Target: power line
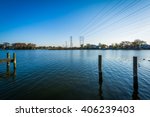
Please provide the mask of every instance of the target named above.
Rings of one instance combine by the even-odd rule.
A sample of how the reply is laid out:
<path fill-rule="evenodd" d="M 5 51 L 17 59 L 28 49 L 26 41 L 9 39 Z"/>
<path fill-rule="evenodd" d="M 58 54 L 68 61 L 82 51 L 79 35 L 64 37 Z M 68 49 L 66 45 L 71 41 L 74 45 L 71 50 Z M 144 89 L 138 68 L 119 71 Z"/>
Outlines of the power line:
<path fill-rule="evenodd" d="M 92 32 L 94 30 L 99 28 L 100 27 L 99 26 L 103 27 L 101 26 L 105 26 L 106 22 L 107 22 L 111 21 L 109 20 L 112 19 L 121 14 L 122 13 L 123 13 L 127 10 L 129 9 L 127 8 L 130 8 L 134 6 L 140 2 L 141 0 L 140 1 L 136 2 L 138 1 L 134 1 L 126 6 L 118 12 L 116 13 L 112 16 L 108 18 L 107 19 L 96 26 L 89 31 L 85 33 L 85 35 Z M 104 29 L 102 28 L 100 28 L 100 29 Z"/>
<path fill-rule="evenodd" d="M 118 23 L 123 20 L 131 16 L 132 15 L 133 15 L 142 10 L 150 6 L 150 4 L 148 4 L 143 7 L 133 12 L 122 18 L 108 25 L 103 28 L 99 28 L 103 30 L 114 24 Z M 92 34 L 88 35 L 89 36 Z"/>
<path fill-rule="evenodd" d="M 83 31 L 84 32 L 85 29 L 89 27 L 94 23 L 95 23 L 97 19 L 95 18 L 99 17 L 100 14 L 104 12 L 103 11 L 107 8 L 105 7 L 109 4 L 107 4 L 103 6 L 102 9 L 100 9 L 96 15 L 93 15 L 95 16 L 91 18 L 87 23 L 87 24 L 84 25 L 81 29 L 80 33 L 81 35 Z M 93 22 L 93 23 L 92 24 L 92 22 Z"/>
<path fill-rule="evenodd" d="M 117 30 L 125 29 L 126 27 L 130 26 L 130 27 L 132 27 L 138 23 L 138 24 L 142 22 L 146 22 L 147 20 L 150 20 L 150 17 L 147 18 L 147 16 L 142 18 L 143 20 L 134 21 L 134 23 L 131 24 L 129 24 L 119 28 L 116 28 L 116 30 L 112 30 L 111 33 L 112 33 Z M 150 24 L 142 25 L 142 27 L 144 27 Z M 138 27 L 136 28 L 135 26 L 134 29 L 137 29 Z M 131 32 L 131 31 L 127 31 L 127 32 Z M 136 18 L 135 18 L 136 19 Z M 146 18 L 147 18 L 147 19 Z"/>
<path fill-rule="evenodd" d="M 112 10 L 116 9 L 119 5 L 120 7 L 120 4 L 123 4 L 121 3 L 125 1 L 120 0 L 116 3 L 109 9 L 102 14 L 104 14 L 103 17 L 105 17 L 112 12 Z M 82 31 L 82 34 L 86 31 L 90 29 L 87 27 L 86 29 Z M 93 23 L 90 24 L 89 22 L 90 26 L 96 23 L 96 21 L 94 22 L 90 21 Z"/>
<path fill-rule="evenodd" d="M 149 24 L 143 25 L 143 26 L 139 28 L 139 27 L 134 28 L 134 30 L 132 30 L 124 32 L 124 34 L 128 34 L 131 33 L 131 35 L 139 34 L 145 31 L 146 30 L 142 30 L 146 28 L 146 27 L 150 27 L 150 22 Z"/>
<path fill-rule="evenodd" d="M 80 44 L 80 47 L 83 47 L 84 45 L 84 36 L 80 36 L 79 40 Z"/>

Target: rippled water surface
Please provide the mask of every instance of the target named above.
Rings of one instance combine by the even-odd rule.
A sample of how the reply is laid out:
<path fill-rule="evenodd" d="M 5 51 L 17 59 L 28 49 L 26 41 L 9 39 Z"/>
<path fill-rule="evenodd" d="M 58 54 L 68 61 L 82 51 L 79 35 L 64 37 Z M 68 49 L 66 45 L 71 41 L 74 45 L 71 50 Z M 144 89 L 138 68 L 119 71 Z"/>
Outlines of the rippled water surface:
<path fill-rule="evenodd" d="M 0 99 L 133 99 L 133 94 L 137 95 L 141 99 L 150 99 L 150 51 L 148 50 L 135 51 L 131 50 L 126 51 L 124 50 L 12 50 L 4 51 L 0 50 L 0 59 L 6 58 L 6 53 L 10 51 L 11 55 L 15 52 L 17 56 L 17 68 L 15 72 L 13 69 L 13 64 L 11 64 L 10 72 L 7 68 L 5 63 L 0 64 Z M 138 92 L 134 91 L 133 84 L 133 56 L 138 56 Z M 99 82 L 98 63 L 98 55 L 102 55 L 103 59 L 103 67 L 102 82 Z"/>

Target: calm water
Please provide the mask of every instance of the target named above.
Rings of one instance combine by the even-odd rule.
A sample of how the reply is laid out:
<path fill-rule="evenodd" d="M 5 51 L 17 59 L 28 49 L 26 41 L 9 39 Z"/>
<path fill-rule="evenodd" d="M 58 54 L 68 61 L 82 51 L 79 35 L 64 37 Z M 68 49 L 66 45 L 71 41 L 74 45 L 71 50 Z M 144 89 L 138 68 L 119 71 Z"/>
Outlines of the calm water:
<path fill-rule="evenodd" d="M 134 91 L 133 84 L 133 72 L 132 63 L 133 56 L 138 56 L 138 83 L 139 81 L 138 96 L 142 99 L 150 99 L 150 60 L 150 50 L 135 51 L 109 50 L 20 50 L 14 51 L 10 50 L 8 51 L 0 51 L 0 59 L 6 58 L 6 53 L 10 52 L 12 57 L 13 52 L 17 53 L 17 68 L 15 73 L 13 69 L 13 64 L 11 65 L 10 74 L 6 67 L 6 63 L 0 64 L 0 99 L 132 99 L 133 91 Z M 99 83 L 98 64 L 98 55 L 103 55 L 103 81 Z"/>

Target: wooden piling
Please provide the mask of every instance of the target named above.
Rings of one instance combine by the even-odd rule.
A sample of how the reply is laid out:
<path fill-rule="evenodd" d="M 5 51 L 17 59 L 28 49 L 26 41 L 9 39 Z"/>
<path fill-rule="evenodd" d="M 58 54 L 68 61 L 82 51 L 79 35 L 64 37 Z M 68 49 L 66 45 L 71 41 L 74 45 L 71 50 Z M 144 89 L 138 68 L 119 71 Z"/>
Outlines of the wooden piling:
<path fill-rule="evenodd" d="M 99 95 L 101 100 L 103 100 L 103 89 L 102 91 L 103 78 L 102 72 L 99 72 Z"/>
<path fill-rule="evenodd" d="M 138 75 L 137 62 L 137 57 L 134 56 L 133 59 L 133 77 L 138 77 L 138 76 L 137 73 Z"/>
<path fill-rule="evenodd" d="M 7 68 L 11 67 L 10 66 L 10 62 L 11 61 L 7 61 Z M 7 59 L 9 60 L 10 58 L 10 53 L 7 53 Z"/>
<path fill-rule="evenodd" d="M 138 77 L 136 76 L 134 76 L 133 81 L 133 92 L 132 99 L 135 100 L 139 100 L 140 98 L 138 95 Z"/>
<path fill-rule="evenodd" d="M 102 73 L 102 55 L 99 55 L 98 58 L 98 63 L 99 73 Z"/>
<path fill-rule="evenodd" d="M 13 53 L 13 59 L 14 69 L 16 69 L 16 53 Z"/>
<path fill-rule="evenodd" d="M 132 99 L 135 100 L 140 99 L 138 95 L 138 71 L 137 62 L 138 64 L 137 58 L 135 55 L 133 58 L 133 91 L 134 89 Z"/>

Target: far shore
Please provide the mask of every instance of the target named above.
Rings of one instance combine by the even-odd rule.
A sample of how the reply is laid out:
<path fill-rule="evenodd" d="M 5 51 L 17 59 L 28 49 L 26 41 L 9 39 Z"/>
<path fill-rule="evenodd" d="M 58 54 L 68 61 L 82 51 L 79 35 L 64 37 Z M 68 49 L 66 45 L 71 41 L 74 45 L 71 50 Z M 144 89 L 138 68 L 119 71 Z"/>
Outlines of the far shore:
<path fill-rule="evenodd" d="M 150 49 L 113 49 L 107 48 L 103 49 L 91 48 L 86 49 L 88 48 L 81 49 L 79 48 L 62 48 L 60 49 L 0 49 L 1 51 L 10 50 L 150 50 Z"/>

